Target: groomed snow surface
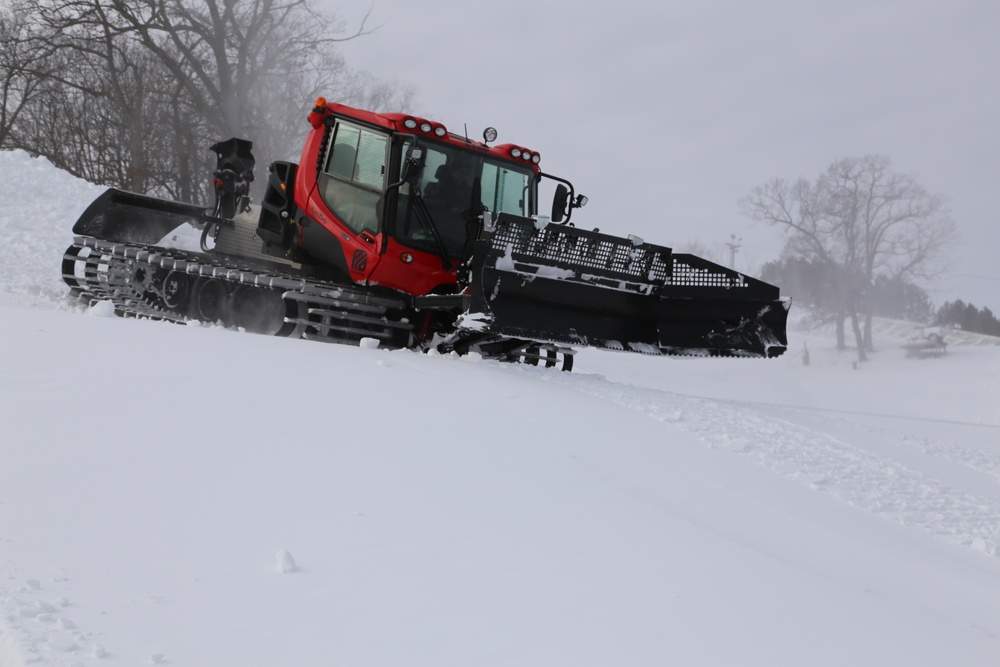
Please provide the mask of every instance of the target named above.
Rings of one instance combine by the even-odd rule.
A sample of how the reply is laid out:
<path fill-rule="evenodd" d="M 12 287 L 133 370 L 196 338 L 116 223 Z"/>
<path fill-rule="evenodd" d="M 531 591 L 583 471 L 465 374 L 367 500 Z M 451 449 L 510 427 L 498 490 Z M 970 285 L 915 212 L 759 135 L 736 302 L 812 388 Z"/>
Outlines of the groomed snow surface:
<path fill-rule="evenodd" d="M 911 327 L 882 325 L 875 359 L 855 370 L 851 353 L 837 353 L 825 332 L 792 328 L 790 353 L 777 360 L 680 359 L 582 351 L 573 373 L 459 358 L 267 338 L 222 329 L 121 319 L 70 303 L 59 272 L 71 225 L 100 189 L 71 178 L 38 159 L 8 151 L 0 159 L 0 666 L 42 665 L 311 666 L 796 665 L 993 665 L 1000 657 L 1000 350 L 985 337 L 952 344 L 942 359 L 907 359 L 900 347 Z"/>

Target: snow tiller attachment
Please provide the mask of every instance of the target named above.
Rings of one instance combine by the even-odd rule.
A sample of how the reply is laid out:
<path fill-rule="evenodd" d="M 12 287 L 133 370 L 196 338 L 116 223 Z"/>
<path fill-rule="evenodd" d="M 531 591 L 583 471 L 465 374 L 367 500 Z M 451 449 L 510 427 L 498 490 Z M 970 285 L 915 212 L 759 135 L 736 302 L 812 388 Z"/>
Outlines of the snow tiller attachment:
<path fill-rule="evenodd" d="M 776 287 L 692 255 L 673 253 L 670 248 L 648 244 L 637 238 L 625 239 L 554 223 L 541 227 L 529 219 L 500 215 L 486 241 L 477 243 L 471 271 L 473 289 L 470 320 L 483 331 L 505 336 L 573 345 L 652 354 L 770 357 L 781 355 L 787 346 L 785 329 L 789 300 L 780 298 Z"/>

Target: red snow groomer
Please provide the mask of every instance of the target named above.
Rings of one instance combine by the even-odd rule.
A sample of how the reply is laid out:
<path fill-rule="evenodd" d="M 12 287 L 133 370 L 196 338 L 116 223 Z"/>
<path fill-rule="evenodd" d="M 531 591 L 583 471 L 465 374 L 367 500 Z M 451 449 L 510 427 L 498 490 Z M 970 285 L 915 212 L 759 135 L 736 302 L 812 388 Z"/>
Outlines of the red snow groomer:
<path fill-rule="evenodd" d="M 254 163 L 250 142 L 236 138 L 214 145 L 216 202 L 213 210 L 110 188 L 90 205 L 73 228 L 74 240 L 63 259 L 64 280 L 85 300 L 110 300 L 121 315 L 216 322 L 256 332 L 354 344 L 368 337 L 387 347 L 478 353 L 487 358 L 571 367 L 574 348 L 589 347 L 652 354 L 773 357 L 785 352 L 788 300 L 780 298 L 778 288 L 695 256 L 675 253 L 669 248 L 577 228 L 569 222 L 573 211 L 587 202 L 567 180 L 541 172 L 538 152 L 516 144 L 494 145 L 496 130 L 486 129 L 482 143 L 449 132 L 443 125 L 410 115 L 361 110 L 319 99 L 308 117 L 310 127 L 299 163 L 272 162 L 262 203 L 248 203 Z M 538 182 L 547 178 L 557 182 L 550 217 L 538 215 Z M 185 224 L 200 233 L 200 242 L 186 248 L 174 241 Z"/>

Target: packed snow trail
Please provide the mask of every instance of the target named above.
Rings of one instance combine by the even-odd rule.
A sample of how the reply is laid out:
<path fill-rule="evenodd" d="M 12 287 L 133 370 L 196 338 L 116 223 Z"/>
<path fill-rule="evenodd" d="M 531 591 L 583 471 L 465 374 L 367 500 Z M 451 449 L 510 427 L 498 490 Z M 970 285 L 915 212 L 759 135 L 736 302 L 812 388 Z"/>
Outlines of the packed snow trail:
<path fill-rule="evenodd" d="M 654 420 L 671 423 L 695 435 L 710 448 L 731 452 L 760 464 L 776 474 L 832 496 L 856 508 L 994 556 L 1000 556 L 1000 453 L 983 452 L 856 425 L 844 419 L 824 418 L 814 425 L 797 410 L 776 406 L 764 409 L 723 400 L 708 399 L 609 382 L 598 376 L 539 373 L 539 377 L 631 408 Z M 961 464 L 994 482 L 986 489 L 988 496 L 970 494 L 930 474 L 914 470 L 896 460 L 914 449 L 951 464 Z M 927 467 L 939 470 L 939 463 Z"/>

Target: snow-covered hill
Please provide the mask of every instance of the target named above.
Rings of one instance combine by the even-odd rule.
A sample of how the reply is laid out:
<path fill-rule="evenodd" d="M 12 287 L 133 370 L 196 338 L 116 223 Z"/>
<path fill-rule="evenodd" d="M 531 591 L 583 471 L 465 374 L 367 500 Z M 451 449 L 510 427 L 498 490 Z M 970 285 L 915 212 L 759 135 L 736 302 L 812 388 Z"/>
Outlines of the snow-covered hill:
<path fill-rule="evenodd" d="M 778 360 L 667 359 L 583 351 L 572 374 L 477 360 L 325 345 L 242 334 L 215 328 L 118 319 L 68 303 L 58 274 L 74 219 L 99 191 L 21 153 L 0 154 L 0 667 L 124 664 L 223 665 L 919 665 L 994 664 L 1000 644 L 1000 347 L 952 341 L 942 359 L 908 360 L 899 346 L 911 331 L 886 324 L 875 360 L 856 369 L 822 332 L 793 331 L 790 352 Z"/>

